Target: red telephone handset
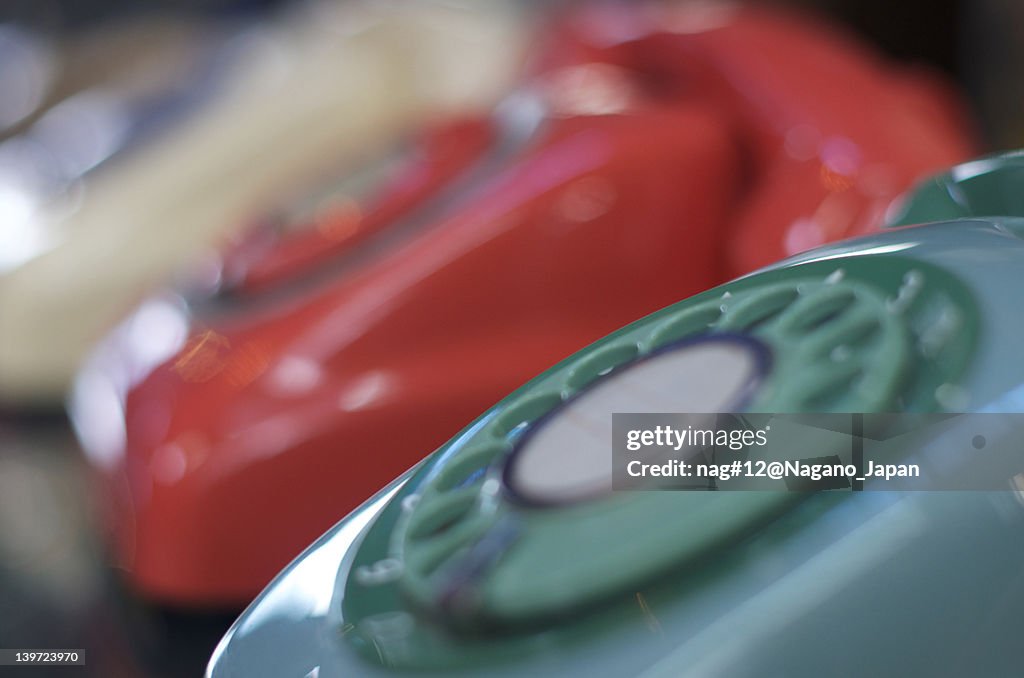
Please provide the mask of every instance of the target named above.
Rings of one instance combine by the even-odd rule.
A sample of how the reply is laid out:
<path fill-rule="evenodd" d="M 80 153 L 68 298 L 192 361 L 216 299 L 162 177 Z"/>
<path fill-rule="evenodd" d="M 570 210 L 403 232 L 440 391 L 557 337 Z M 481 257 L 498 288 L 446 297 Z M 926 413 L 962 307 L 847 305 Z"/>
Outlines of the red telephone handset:
<path fill-rule="evenodd" d="M 217 311 L 146 306 L 111 339 L 81 380 L 73 411 L 85 446 L 105 466 L 118 552 L 135 585 L 148 596 L 178 603 L 244 602 L 319 533 L 531 375 L 630 320 L 791 252 L 873 227 L 888 204 L 919 175 L 965 157 L 972 149 L 956 103 L 927 80 L 890 73 L 876 58 L 817 24 L 756 9 L 606 5 L 575 10 L 561 20 L 533 78 L 489 119 L 426 134 L 420 154 L 356 206 L 360 221 L 341 225 L 348 237 L 331 240 L 329 228 L 271 237 L 269 248 L 228 255 L 226 292 L 213 302 Z M 111 438 L 95 422 L 120 421 L 122 435 Z M 432 161 L 430 149 L 447 137 L 453 146 Z M 145 311 L 147 345 L 135 345 Z M 163 336 L 166 352 L 150 350 Z"/>
<path fill-rule="evenodd" d="M 727 251 L 728 275 L 739 275 L 823 243 L 875 230 L 892 201 L 918 178 L 970 154 L 975 148 L 965 108 L 939 78 L 921 69 L 896 69 L 846 35 L 801 15 L 726 2 L 648 3 L 603 2 L 567 14 L 559 34 L 562 43 L 551 48 L 545 67 L 581 59 L 608 60 L 632 68 L 663 92 L 703 98 L 731 120 L 736 138 L 744 144 L 750 180 L 744 199 L 729 222 Z"/>

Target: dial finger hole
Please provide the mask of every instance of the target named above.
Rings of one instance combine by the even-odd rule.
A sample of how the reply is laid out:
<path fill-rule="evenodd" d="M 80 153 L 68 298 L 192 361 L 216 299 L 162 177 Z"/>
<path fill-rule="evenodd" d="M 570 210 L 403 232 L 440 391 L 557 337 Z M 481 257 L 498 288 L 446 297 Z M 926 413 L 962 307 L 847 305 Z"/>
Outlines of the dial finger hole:
<path fill-rule="evenodd" d="M 475 487 L 481 483 L 488 467 L 494 459 L 505 454 L 511 446 L 506 441 L 494 440 L 495 441 L 471 443 L 461 450 L 440 471 L 433 485 L 438 491 L 445 492 L 455 489 L 461 489 L 469 487 Z"/>
<path fill-rule="evenodd" d="M 549 393 L 526 397 L 506 407 L 497 417 L 494 425 L 501 434 L 511 437 L 525 429 L 530 424 L 549 412 L 562 402 L 560 393 Z"/>
<path fill-rule="evenodd" d="M 589 356 L 575 365 L 570 372 L 567 382 L 567 390 L 575 391 L 585 387 L 596 379 L 609 373 L 616 368 L 636 358 L 639 354 L 639 347 L 633 344 L 618 346 L 612 346 Z"/>

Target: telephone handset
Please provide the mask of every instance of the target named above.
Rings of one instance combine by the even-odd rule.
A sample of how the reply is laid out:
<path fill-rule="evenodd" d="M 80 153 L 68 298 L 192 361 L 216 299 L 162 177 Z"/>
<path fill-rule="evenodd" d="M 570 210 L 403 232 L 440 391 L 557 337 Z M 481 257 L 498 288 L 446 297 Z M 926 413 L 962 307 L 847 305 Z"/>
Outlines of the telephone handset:
<path fill-rule="evenodd" d="M 731 2 L 664 3 L 603 2 L 565 15 L 558 45 L 552 45 L 546 66 L 580 59 L 607 60 L 635 70 L 653 88 L 665 94 L 699 98 L 716 107 L 745 151 L 748 183 L 723 235 L 727 275 L 740 275 L 815 246 L 876 230 L 896 197 L 920 177 L 967 158 L 974 149 L 965 109 L 940 79 L 918 68 L 894 67 L 840 31 L 797 14 Z"/>

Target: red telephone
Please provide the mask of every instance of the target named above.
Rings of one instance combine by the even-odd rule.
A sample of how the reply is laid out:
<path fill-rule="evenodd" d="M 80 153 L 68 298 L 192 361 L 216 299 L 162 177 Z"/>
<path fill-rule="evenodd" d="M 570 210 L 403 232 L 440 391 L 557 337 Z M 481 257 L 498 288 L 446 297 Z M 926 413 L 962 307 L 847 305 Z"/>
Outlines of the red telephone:
<path fill-rule="evenodd" d="M 789 253 L 874 228 L 893 199 L 917 177 L 966 157 L 974 150 L 956 100 L 928 76 L 897 71 L 824 25 L 772 12 L 730 5 L 604 4 L 571 11 L 557 20 L 533 77 L 486 120 L 462 120 L 430 129 L 386 174 L 382 189 L 351 196 L 346 186 L 276 217 L 225 255 L 219 295 L 188 307 L 170 296 L 147 303 L 110 338 L 80 378 L 72 409 L 83 444 L 104 474 L 117 553 L 140 592 L 177 604 L 244 603 L 316 535 L 528 377 L 626 322 Z"/>

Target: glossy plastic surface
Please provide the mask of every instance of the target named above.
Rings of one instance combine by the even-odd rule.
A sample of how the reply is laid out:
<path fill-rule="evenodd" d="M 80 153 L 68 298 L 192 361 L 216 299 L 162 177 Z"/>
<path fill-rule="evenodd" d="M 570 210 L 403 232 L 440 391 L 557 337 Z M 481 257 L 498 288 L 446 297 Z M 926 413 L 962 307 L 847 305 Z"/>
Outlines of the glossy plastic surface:
<path fill-rule="evenodd" d="M 878 227 L 893 199 L 923 175 L 962 160 L 970 153 L 964 111 L 940 80 L 926 72 L 894 69 L 850 37 L 803 16 L 728 2 L 669 3 L 641 2 L 631 6 L 613 2 L 597 3 L 564 19 L 562 43 L 552 47 L 550 60 L 553 64 L 584 57 L 637 68 L 652 85 L 667 91 L 697 91 L 717 102 L 730 117 L 746 141 L 748 171 L 754 179 L 727 229 L 732 241 L 725 260 L 731 275 L 738 275 L 826 242 L 870 232 Z M 955 148 L 941 140 L 960 136 Z"/>
<path fill-rule="evenodd" d="M 922 181 L 891 215 L 887 223 L 891 226 L 901 226 L 953 218 L 966 218 L 989 215 L 1015 216 L 1024 214 L 1024 195 L 1019 188 L 1024 185 L 1024 150 L 1008 153 L 996 154 L 958 165 L 947 171 Z"/>
<path fill-rule="evenodd" d="M 540 61 L 538 77 L 498 108 L 490 123 L 496 141 L 484 150 L 463 138 L 445 186 L 414 194 L 384 190 L 380 203 L 357 203 L 370 232 L 365 239 L 328 244 L 311 232 L 266 251 L 263 265 L 282 262 L 262 290 L 227 289 L 209 305 L 186 309 L 173 298 L 148 303 L 110 340 L 81 380 L 74 409 L 85 446 L 104 473 L 119 554 L 135 585 L 148 596 L 179 603 L 243 602 L 318 533 L 530 375 L 625 322 L 789 252 L 870 227 L 911 178 L 960 158 L 970 147 L 955 108 L 927 82 L 897 73 L 821 27 L 759 11 L 731 10 L 718 22 L 683 30 L 682 19 L 699 20 L 704 10 L 696 5 L 671 17 L 624 9 L 641 26 L 631 40 L 609 41 L 605 25 L 571 15 L 556 35 L 557 44 L 595 46 Z M 295 241 L 310 245 L 320 266 L 286 264 Z M 373 221 L 392 199 L 405 215 L 387 224 Z M 807 240 L 792 235 L 810 228 L 818 234 Z M 843 88 L 823 86 L 837 72 Z"/>
<path fill-rule="evenodd" d="M 439 124 L 423 133 L 414 148 L 395 159 L 387 158 L 381 167 L 360 182 L 350 179 L 338 187 L 328 187 L 304 203 L 314 203 L 302 213 L 282 216 L 261 228 L 246 231 L 240 241 L 223 255 L 221 292 L 246 295 L 301 276 L 310 269 L 353 252 L 359 245 L 410 214 L 415 208 L 464 172 L 497 141 L 492 123 L 485 118 L 467 118 Z M 352 196 L 353 188 L 361 188 L 370 194 Z M 369 182 L 369 187 L 351 185 Z"/>
<path fill-rule="evenodd" d="M 482 535 L 466 533 L 461 516 L 424 535 L 427 542 L 460 532 L 477 546 L 456 552 L 473 555 L 485 545 L 508 549 L 501 559 L 486 561 L 472 576 L 498 577 L 504 569 L 520 569 L 514 582 L 528 599 L 552 574 L 579 565 L 575 589 L 588 592 L 588 605 L 563 609 L 566 588 L 538 601 L 548 609 L 505 626 L 479 616 L 469 632 L 440 599 L 420 598 L 409 586 L 414 553 L 398 548 L 441 482 L 450 492 L 473 491 L 489 495 L 474 505 L 477 512 L 511 510 L 508 496 L 487 489 L 495 474 L 462 484 L 447 481 L 472 469 L 461 458 L 480 449 L 478 439 L 497 422 L 524 419 L 525 436 L 546 407 L 525 408 L 584 366 L 611 359 L 627 343 L 641 356 L 681 331 L 713 339 L 723 329 L 693 324 L 704 302 L 715 300 L 739 314 L 743 293 L 771 290 L 784 280 L 820 280 L 831 286 L 851 276 L 893 299 L 906 296 L 883 313 L 906 330 L 913 361 L 900 377 L 903 406 L 920 411 L 1019 412 L 1024 372 L 1015 356 L 1024 318 L 1014 310 L 1024 248 L 1024 219 L 982 218 L 901 229 L 811 251 L 637 321 L 564 361 L 506 398 L 421 464 L 392 483 L 330 531 L 282 573 L 227 633 L 210 662 L 211 678 L 251 675 L 388 676 L 414 670 L 430 675 L 752 676 L 1013 674 L 1016 661 L 1015 613 L 1024 599 L 1020 583 L 1024 499 L 1016 492 L 887 491 L 864 493 L 717 492 L 640 492 L 529 512 L 512 540 L 501 540 L 503 521 L 490 522 Z M 963 313 L 933 354 L 918 341 L 937 327 L 916 317 L 943 296 Z M 655 567 L 681 535 L 719 530 L 696 560 L 677 554 L 674 567 Z M 804 372 L 782 360 L 758 387 L 759 397 L 778 397 L 779 386 L 804 378 Z M 530 539 L 560 528 L 563 536 L 538 554 L 550 570 L 532 578 L 523 569 L 530 556 Z M 736 531 L 720 517 L 745 510 L 743 504 L 772 498 L 785 504 L 784 510 L 749 515 L 744 529 Z M 843 411 L 843 398 L 867 387 L 858 379 L 828 389 L 828 402 Z M 461 614 L 478 614 L 501 600 L 483 587 Z M 820 330 L 828 334 L 860 313 L 852 306 L 825 320 Z M 620 551 L 631 554 L 611 578 L 594 576 L 603 563 L 616 560 Z M 942 462 L 963 469 L 987 462 L 970 453 Z M 931 361 L 947 373 L 925 389 L 918 389 Z M 987 444 L 1012 449 L 1019 430 L 1006 430 Z M 836 646 L 872 649 L 836 663 Z M 885 346 L 887 333 L 875 324 L 868 345 Z M 963 617 L 983 620 L 977 633 L 963 633 Z M 714 384 L 691 382 L 680 391 L 699 395 Z M 898 270 L 924 285 L 909 293 Z M 922 461 L 927 450 L 912 449 L 907 459 Z M 509 459 L 500 453 L 491 462 L 496 470 Z M 878 401 L 874 405 L 894 412 L 901 406 Z M 956 614 L 933 615 L 936 603 Z M 733 317 L 731 331 L 749 331 Z M 805 287 L 807 301 L 823 292 Z M 581 553 L 579 539 L 597 553 Z M 511 449 L 523 439 L 508 433 Z M 773 358 L 786 349 L 776 343 Z"/>

